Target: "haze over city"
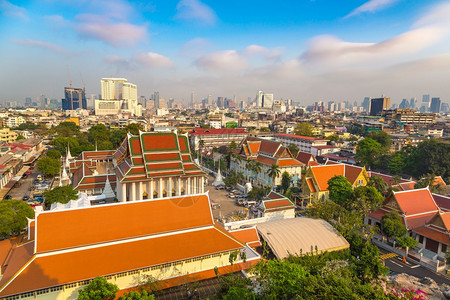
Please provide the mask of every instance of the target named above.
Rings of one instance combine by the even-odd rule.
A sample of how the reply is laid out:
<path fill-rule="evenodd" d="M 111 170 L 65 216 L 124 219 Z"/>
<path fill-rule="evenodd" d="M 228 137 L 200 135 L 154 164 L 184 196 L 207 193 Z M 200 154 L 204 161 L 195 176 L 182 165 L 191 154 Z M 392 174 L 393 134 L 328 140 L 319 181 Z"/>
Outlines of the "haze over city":
<path fill-rule="evenodd" d="M 25 97 L 36 97 L 41 93 L 50 98 L 63 98 L 64 87 L 69 85 L 67 66 L 74 86 L 82 87 L 80 71 L 86 85 L 86 94 L 99 94 L 101 77 L 124 77 L 137 85 L 139 95 L 149 96 L 158 90 L 163 97 L 186 103 L 192 91 L 200 98 L 208 95 L 243 98 L 253 97 L 258 89 L 273 94 L 275 98 L 291 98 L 305 105 L 321 100 L 347 100 L 360 102 L 365 97 L 390 96 L 393 103 L 398 103 L 404 98 L 419 97 L 423 94 L 431 94 L 448 102 L 450 70 L 450 1 L 408 1 L 402 0 L 340 1 L 235 1 L 222 2 L 193 0 L 144 2 L 140 1 L 12 1 L 0 0 L 0 37 L 2 45 L 0 85 L 0 101 L 24 101 Z"/>

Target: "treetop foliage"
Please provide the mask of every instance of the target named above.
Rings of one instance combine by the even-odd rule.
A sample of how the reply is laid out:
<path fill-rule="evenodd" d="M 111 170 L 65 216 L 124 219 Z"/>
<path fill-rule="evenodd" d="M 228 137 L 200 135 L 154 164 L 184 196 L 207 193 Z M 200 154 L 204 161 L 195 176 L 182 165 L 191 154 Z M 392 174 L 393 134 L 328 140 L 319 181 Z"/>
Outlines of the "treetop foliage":
<path fill-rule="evenodd" d="M 19 200 L 2 200 L 0 203 L 0 237 L 4 239 L 17 235 L 28 225 L 27 218 L 34 219 L 34 211 L 26 202 Z"/>

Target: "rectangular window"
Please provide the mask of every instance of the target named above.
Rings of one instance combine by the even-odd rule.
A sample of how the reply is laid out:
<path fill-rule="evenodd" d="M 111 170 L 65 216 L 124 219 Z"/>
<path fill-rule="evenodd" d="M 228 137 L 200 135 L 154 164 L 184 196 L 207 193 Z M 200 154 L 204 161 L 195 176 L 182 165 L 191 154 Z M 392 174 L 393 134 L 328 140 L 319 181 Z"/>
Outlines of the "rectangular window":
<path fill-rule="evenodd" d="M 424 238 L 422 235 L 419 235 L 419 243 L 422 244 L 423 244 Z"/>

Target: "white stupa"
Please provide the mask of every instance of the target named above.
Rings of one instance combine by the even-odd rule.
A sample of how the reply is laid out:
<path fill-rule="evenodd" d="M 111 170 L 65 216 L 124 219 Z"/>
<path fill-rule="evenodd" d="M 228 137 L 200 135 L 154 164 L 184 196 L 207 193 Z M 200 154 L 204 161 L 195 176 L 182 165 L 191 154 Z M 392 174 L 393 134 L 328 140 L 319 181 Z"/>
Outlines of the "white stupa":
<path fill-rule="evenodd" d="M 224 184 L 223 180 L 220 170 L 220 164 L 219 167 L 217 175 L 213 183 L 211 184 L 215 187 L 223 185 L 225 185 L 225 182 Z"/>
<path fill-rule="evenodd" d="M 115 194 L 112 188 L 108 176 L 105 184 L 105 188 L 103 190 L 102 195 L 104 195 L 106 199 L 107 198 L 115 198 Z"/>

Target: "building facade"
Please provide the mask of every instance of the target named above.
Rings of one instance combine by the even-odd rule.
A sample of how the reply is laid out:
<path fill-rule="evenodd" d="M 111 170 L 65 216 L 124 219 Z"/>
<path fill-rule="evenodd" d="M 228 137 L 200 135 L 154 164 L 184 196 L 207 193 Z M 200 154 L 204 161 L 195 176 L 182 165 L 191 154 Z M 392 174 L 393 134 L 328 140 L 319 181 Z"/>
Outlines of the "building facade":
<path fill-rule="evenodd" d="M 62 110 L 66 110 L 87 109 L 87 102 L 85 92 L 85 90 L 80 88 L 65 87 L 64 89 L 65 97 L 62 101 Z"/>

